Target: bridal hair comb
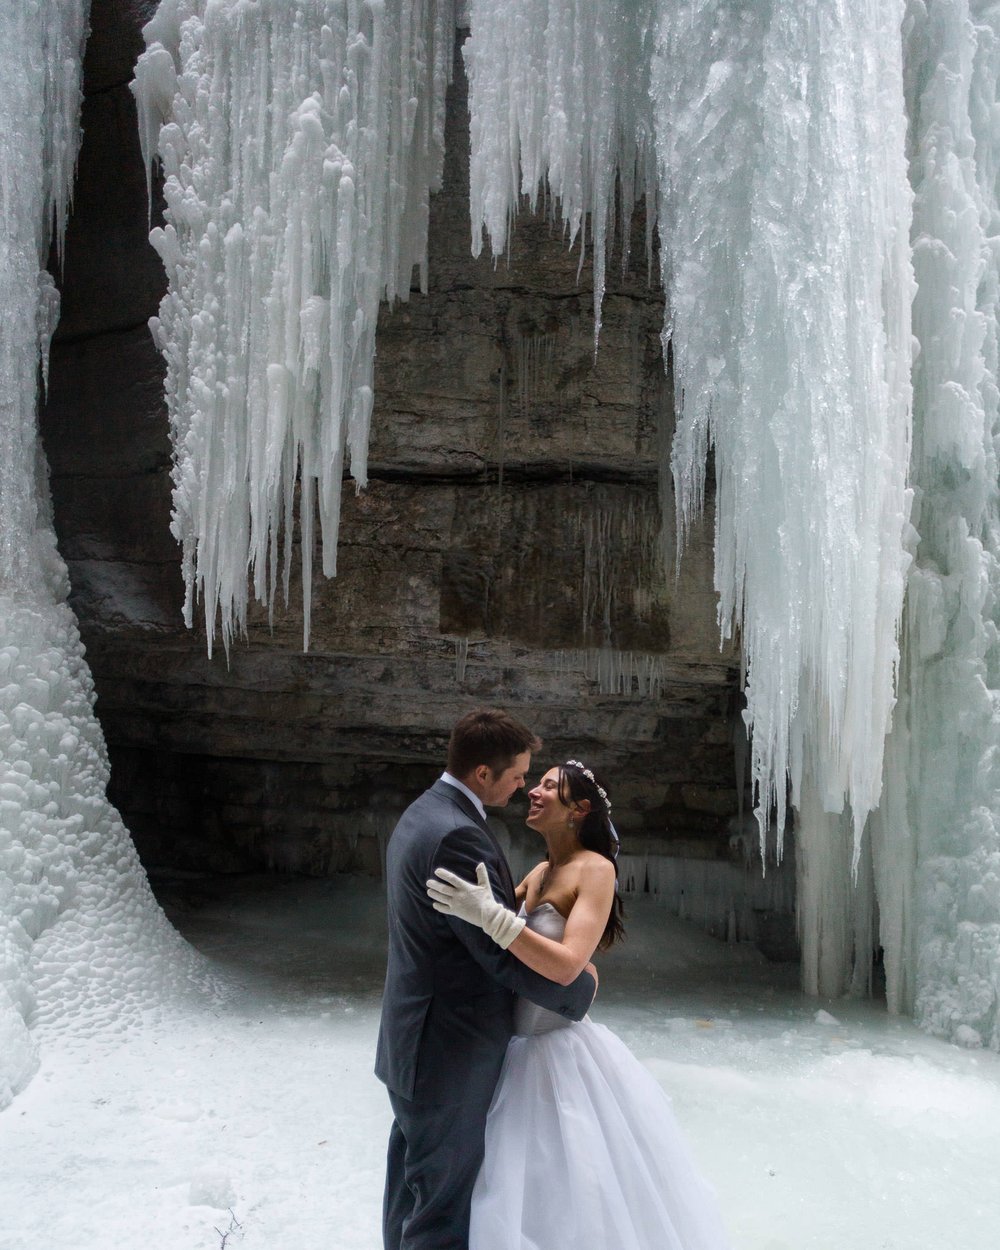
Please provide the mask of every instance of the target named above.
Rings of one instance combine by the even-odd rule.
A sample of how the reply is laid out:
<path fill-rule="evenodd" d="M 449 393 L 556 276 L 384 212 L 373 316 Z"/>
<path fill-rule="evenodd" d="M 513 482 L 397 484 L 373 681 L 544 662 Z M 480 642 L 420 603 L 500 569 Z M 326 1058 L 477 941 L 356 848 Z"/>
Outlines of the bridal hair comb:
<path fill-rule="evenodd" d="M 609 814 L 611 811 L 611 804 L 606 791 L 597 781 L 592 771 L 579 761 L 575 760 L 567 760 L 565 765 L 577 768 L 595 787 Z"/>

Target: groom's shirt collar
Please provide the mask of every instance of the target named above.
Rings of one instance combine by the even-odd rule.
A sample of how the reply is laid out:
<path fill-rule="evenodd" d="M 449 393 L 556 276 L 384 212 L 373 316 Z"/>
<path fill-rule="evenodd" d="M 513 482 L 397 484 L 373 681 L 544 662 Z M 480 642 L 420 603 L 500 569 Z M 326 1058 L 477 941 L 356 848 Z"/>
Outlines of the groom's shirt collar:
<path fill-rule="evenodd" d="M 446 771 L 441 775 L 441 780 L 457 789 L 467 797 L 473 803 L 485 823 L 487 818 L 484 806 L 480 798 L 463 783 Z"/>

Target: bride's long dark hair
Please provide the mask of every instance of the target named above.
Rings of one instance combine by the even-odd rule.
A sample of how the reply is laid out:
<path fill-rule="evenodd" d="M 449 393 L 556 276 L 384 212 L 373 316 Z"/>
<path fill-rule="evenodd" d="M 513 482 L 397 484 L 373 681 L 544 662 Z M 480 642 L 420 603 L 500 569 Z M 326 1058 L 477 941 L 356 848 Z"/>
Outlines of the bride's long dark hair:
<path fill-rule="evenodd" d="M 590 807 L 579 827 L 578 835 L 582 846 L 607 858 L 615 868 L 616 888 L 605 929 L 598 946 L 599 950 L 606 950 L 616 942 L 624 939 L 624 910 L 617 884 L 618 870 L 617 860 L 618 840 L 611 828 L 609 808 L 604 796 L 606 792 L 593 777 L 592 770 L 586 770 L 592 774 L 588 777 L 580 764 L 572 761 L 559 766 L 558 796 L 562 804 L 568 808 L 584 799 L 590 801 Z"/>

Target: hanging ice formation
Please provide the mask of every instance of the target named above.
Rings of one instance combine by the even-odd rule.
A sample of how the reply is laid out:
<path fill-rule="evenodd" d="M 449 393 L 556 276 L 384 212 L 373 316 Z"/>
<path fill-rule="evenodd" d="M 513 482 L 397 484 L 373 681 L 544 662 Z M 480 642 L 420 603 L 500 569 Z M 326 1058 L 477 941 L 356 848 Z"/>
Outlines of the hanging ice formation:
<path fill-rule="evenodd" d="M 286 600 L 292 563 L 294 499 L 297 489 L 305 636 L 308 645 L 315 515 L 319 513 L 323 573 L 335 575 L 341 487 L 346 465 L 359 485 L 365 485 L 376 321 L 380 299 L 407 299 L 415 265 L 425 287 L 428 205 L 442 168 L 444 100 L 455 44 L 452 0 L 214 0 L 165 0 L 143 32 L 148 46 L 136 66 L 134 89 L 147 168 L 158 153 L 165 174 L 166 226 L 150 236 L 166 267 L 170 287 L 152 327 L 167 364 L 166 390 L 175 458 L 173 532 L 182 544 L 188 624 L 201 595 L 210 648 L 218 619 L 225 645 L 246 625 L 249 574 L 256 599 L 272 606 L 281 565 Z"/>
<path fill-rule="evenodd" d="M 89 8 L 87 0 L 0 0 L 4 55 L 0 69 L 0 211 L 6 238 L 0 254 L 0 304 L 5 312 L 0 342 L 0 1108 L 30 1079 L 37 1060 L 33 1026 L 52 1029 L 73 1016 L 108 1023 L 125 1021 L 144 997 L 191 967 L 184 947 L 155 904 L 130 839 L 105 795 L 108 770 L 104 741 L 93 710 L 93 690 L 72 612 L 65 602 L 68 584 L 51 523 L 44 459 L 36 436 L 39 362 L 46 373 L 49 341 L 58 316 L 58 294 L 44 266 L 54 223 L 60 250 L 79 140 L 80 72 Z"/>
<path fill-rule="evenodd" d="M 472 254 L 479 256 L 485 228 L 496 256 L 503 254 L 522 193 L 533 211 L 549 190 L 563 218 L 570 244 L 579 238 L 581 268 L 589 229 L 593 248 L 595 343 L 599 335 L 607 259 L 619 221 L 623 226 L 623 264 L 627 264 L 628 227 L 638 198 L 647 195 L 647 250 L 651 266 L 655 222 L 655 161 L 649 81 L 655 0 L 517 0 L 509 5 L 491 0 L 469 0 L 471 36 L 464 49 L 470 92 Z"/>
<path fill-rule="evenodd" d="M 890 1006 L 909 1008 L 935 1030 L 999 1044 L 996 1004 L 1000 990 L 1000 586 L 997 481 L 997 100 L 998 20 L 994 6 L 960 0 L 814 5 L 782 0 L 752 6 L 700 0 L 679 7 L 664 0 L 471 0 L 469 43 L 473 250 L 486 230 L 496 254 L 503 253 L 521 193 L 535 201 L 546 182 L 571 237 L 590 215 L 598 302 L 613 228 L 616 178 L 626 211 L 640 194 L 658 231 L 677 399 L 677 432 L 672 450 L 679 542 L 703 502 L 707 452 L 713 450 L 716 476 L 716 579 L 723 636 L 737 629 L 746 666 L 746 713 L 759 818 L 785 824 L 786 794 L 796 810 L 803 968 L 806 987 L 826 994 L 868 985 L 873 947 L 884 947 Z M 904 590 L 907 594 L 899 705 L 894 711 Z"/>

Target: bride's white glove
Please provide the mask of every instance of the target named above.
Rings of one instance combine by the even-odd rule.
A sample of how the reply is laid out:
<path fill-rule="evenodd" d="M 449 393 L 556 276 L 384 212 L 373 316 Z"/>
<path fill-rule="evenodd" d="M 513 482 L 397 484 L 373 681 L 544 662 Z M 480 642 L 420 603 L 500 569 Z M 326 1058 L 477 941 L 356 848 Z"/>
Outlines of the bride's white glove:
<path fill-rule="evenodd" d="M 447 869 L 439 867 L 435 869 L 435 877 L 427 881 L 427 892 L 436 911 L 453 916 L 480 928 L 503 949 L 507 949 L 525 926 L 525 920 L 512 912 L 494 898 L 485 864 L 479 863 L 476 870 L 477 883 L 468 882 Z"/>

